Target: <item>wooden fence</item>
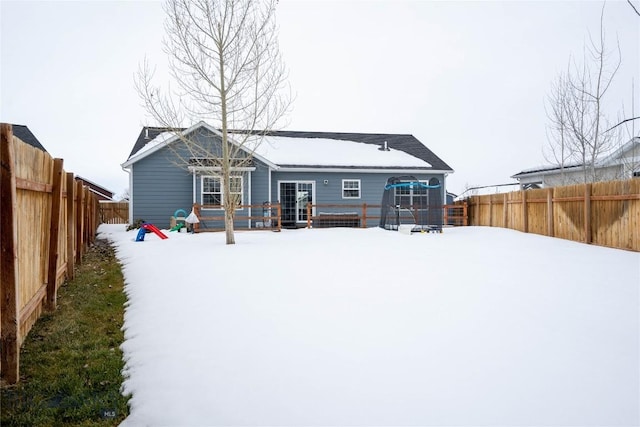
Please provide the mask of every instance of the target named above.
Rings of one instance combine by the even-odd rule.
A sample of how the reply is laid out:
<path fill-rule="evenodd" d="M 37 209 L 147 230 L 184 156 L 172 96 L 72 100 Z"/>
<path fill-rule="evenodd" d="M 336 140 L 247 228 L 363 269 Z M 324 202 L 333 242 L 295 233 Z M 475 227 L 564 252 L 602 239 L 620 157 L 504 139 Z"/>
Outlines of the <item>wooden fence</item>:
<path fill-rule="evenodd" d="M 306 209 L 306 228 L 341 227 L 369 227 L 378 225 L 381 205 L 377 204 L 314 204 L 308 203 Z M 239 230 L 260 230 L 266 228 L 274 228 L 280 231 L 282 224 L 282 209 L 279 203 L 267 205 L 238 205 L 238 209 L 247 212 L 257 212 L 258 214 L 244 215 L 236 214 L 234 218 L 234 229 Z M 194 204 L 193 209 L 201 222 L 194 227 L 196 232 L 213 231 L 224 231 L 224 218 L 223 207 L 219 205 L 208 205 Z M 445 205 L 441 207 L 443 211 L 443 225 L 467 226 L 467 203 L 463 202 L 455 205 Z M 220 211 L 215 215 L 207 215 L 207 210 L 214 211 Z"/>
<path fill-rule="evenodd" d="M 74 274 L 74 265 L 80 263 L 87 246 L 93 242 L 98 223 L 96 197 L 80 182 L 75 181 L 73 174 L 63 171 L 63 159 L 54 159 L 48 154 L 25 143 L 13 136 L 11 125 L 2 123 L 0 127 L 0 245 L 0 367 L 2 379 L 11 385 L 19 381 L 19 352 L 24 338 L 44 310 L 53 310 L 56 306 L 57 291 L 63 280 L 72 278 Z"/>
<path fill-rule="evenodd" d="M 129 208 L 129 202 L 121 202 L 99 201 L 99 202 L 99 222 L 106 224 L 128 224 Z"/>
<path fill-rule="evenodd" d="M 522 231 L 615 248 L 640 251 L 640 178 L 623 181 L 614 181 L 522 191 L 502 194 L 474 196 L 467 200 L 470 225 L 503 227 Z"/>

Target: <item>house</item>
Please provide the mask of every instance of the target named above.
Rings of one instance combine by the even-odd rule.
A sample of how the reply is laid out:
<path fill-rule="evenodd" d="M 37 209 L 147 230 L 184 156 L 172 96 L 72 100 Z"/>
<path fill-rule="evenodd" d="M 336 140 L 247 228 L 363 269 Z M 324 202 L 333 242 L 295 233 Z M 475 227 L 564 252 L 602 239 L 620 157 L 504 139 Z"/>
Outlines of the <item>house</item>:
<path fill-rule="evenodd" d="M 27 126 L 23 125 L 12 124 L 12 129 L 13 135 L 17 137 L 24 142 L 44 152 L 48 152 Z"/>
<path fill-rule="evenodd" d="M 454 199 L 457 201 L 466 199 L 473 196 L 478 196 L 496 194 L 500 194 L 518 191 L 522 189 L 519 183 L 506 183 L 502 184 L 479 186 L 475 186 L 467 188 L 458 196 Z"/>
<path fill-rule="evenodd" d="M 274 131 L 264 136 L 260 145 L 254 148 L 250 162 L 238 168 L 232 168 L 232 184 L 243 206 L 236 211 L 236 217 L 259 215 L 259 207 L 265 203 L 281 203 L 282 223 L 296 226 L 307 222 L 306 203 L 341 205 L 380 204 L 385 185 L 389 177 L 410 175 L 424 182 L 436 177 L 441 184 L 441 201 L 446 193 L 446 176 L 454 171 L 448 165 L 412 135 Z M 195 140 L 199 146 L 208 147 L 207 153 L 216 153 L 220 150 L 221 132 L 201 121 L 177 135 L 162 128 L 148 127 L 143 128 L 128 158 L 121 166 L 129 175 L 130 203 L 129 222 L 141 219 L 153 223 L 161 228 L 168 228 L 171 216 L 179 209 L 189 211 L 194 204 L 223 205 L 220 170 L 205 158 L 190 157 L 181 138 Z M 412 189 L 402 189 L 406 199 L 421 196 Z M 241 226 L 253 228 L 260 225 L 259 221 L 248 219 Z M 241 132 L 231 133 L 231 144 L 240 136 Z M 377 220 L 371 219 L 366 226 L 378 225 Z M 221 209 L 210 209 L 221 214 Z"/>
<path fill-rule="evenodd" d="M 603 181 L 635 178 L 640 177 L 640 137 L 635 137 L 608 155 L 597 161 L 595 165 L 595 177 L 589 177 L 588 181 Z M 519 181 L 521 188 L 525 189 L 529 186 L 548 187 L 576 184 L 584 182 L 583 164 L 569 164 L 562 168 L 556 165 L 546 166 L 541 166 L 524 170 L 511 177 Z"/>
<path fill-rule="evenodd" d="M 82 182 L 83 185 L 88 187 L 90 192 L 94 193 L 99 201 L 112 201 L 115 193 L 85 178 L 80 176 L 76 176 L 74 180 Z"/>

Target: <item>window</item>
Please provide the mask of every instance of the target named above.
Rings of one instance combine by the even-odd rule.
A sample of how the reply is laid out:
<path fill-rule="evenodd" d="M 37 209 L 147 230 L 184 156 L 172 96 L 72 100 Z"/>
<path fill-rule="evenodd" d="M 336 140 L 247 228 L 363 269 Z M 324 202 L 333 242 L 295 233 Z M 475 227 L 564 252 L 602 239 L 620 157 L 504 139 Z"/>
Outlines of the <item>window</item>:
<path fill-rule="evenodd" d="M 201 201 L 203 205 L 211 205 L 224 206 L 222 183 L 221 177 L 217 176 L 202 176 L 202 183 L 201 192 L 202 194 Z M 230 189 L 231 195 L 236 201 L 236 205 L 241 205 L 243 198 L 243 176 L 230 176 Z"/>
<path fill-rule="evenodd" d="M 361 197 L 360 193 L 360 189 L 361 181 L 359 180 L 354 180 L 342 179 L 342 199 L 358 199 Z"/>
<path fill-rule="evenodd" d="M 221 181 L 219 177 L 202 176 L 202 199 L 202 205 L 222 205 L 222 194 Z"/>
<path fill-rule="evenodd" d="M 428 188 L 416 185 L 408 186 L 400 186 L 395 188 L 395 205 L 404 208 L 411 208 L 414 206 L 426 206 L 428 203 Z M 425 181 L 419 181 L 423 184 L 429 184 Z"/>

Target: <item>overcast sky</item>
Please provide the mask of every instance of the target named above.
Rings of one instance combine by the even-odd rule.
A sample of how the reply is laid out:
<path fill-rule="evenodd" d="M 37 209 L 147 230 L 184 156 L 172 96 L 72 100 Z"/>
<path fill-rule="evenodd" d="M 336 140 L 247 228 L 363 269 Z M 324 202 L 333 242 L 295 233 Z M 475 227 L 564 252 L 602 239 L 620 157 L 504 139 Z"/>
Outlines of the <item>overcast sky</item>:
<path fill-rule="evenodd" d="M 296 97 L 286 130 L 413 134 L 456 171 L 448 179 L 448 189 L 458 194 L 467 186 L 512 183 L 510 176 L 523 169 L 545 163 L 542 150 L 547 141 L 544 102 L 553 81 L 566 66 L 572 55 L 580 61 L 589 31 L 597 34 L 602 1 L 413 1 L 391 0 L 331 1 L 281 0 L 277 11 L 281 48 Z M 65 159 L 65 169 L 96 182 L 121 195 L 129 182 L 120 164 L 125 161 L 143 125 L 156 125 L 148 120 L 133 87 L 134 74 L 145 57 L 162 68 L 166 61 L 161 45 L 164 16 L 160 2 L 152 1 L 0 1 L 0 121 L 27 125 L 52 155 Z M 605 10 L 605 30 L 612 50 L 618 38 L 623 62 L 609 95 L 608 112 L 614 121 L 622 107 L 630 117 L 634 95 L 636 116 L 640 110 L 640 19 L 626 0 L 608 1 Z M 640 1 L 631 0 L 639 11 Z"/>

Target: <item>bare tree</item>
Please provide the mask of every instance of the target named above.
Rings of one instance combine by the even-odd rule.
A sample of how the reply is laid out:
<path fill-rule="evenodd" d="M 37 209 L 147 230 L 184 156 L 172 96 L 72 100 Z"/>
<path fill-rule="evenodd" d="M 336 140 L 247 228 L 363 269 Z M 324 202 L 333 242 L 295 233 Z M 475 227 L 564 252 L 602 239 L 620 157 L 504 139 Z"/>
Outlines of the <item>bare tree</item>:
<path fill-rule="evenodd" d="M 597 162 L 601 156 L 615 148 L 618 143 L 618 138 L 616 132 L 606 132 L 610 127 L 604 108 L 604 101 L 621 63 L 620 45 L 617 46 L 617 57 L 612 57 L 612 53 L 606 48 L 606 40 L 603 22 L 604 16 L 604 4 L 600 18 L 599 36 L 596 40 L 590 35 L 584 51 L 582 65 L 570 60 L 566 72 L 561 74 L 554 85 L 547 101 L 547 111 L 549 119 L 548 132 L 549 137 L 546 154 L 547 158 L 560 166 L 562 170 L 568 165 L 581 165 L 581 182 L 591 182 L 599 179 L 596 167 Z"/>
<path fill-rule="evenodd" d="M 545 158 L 550 164 L 558 165 L 560 169 L 562 182 L 565 183 L 564 169 L 572 159 L 572 147 L 568 142 L 568 123 L 566 109 L 568 93 L 567 83 L 564 74 L 561 74 L 554 83 L 550 94 L 547 99 L 547 104 L 545 108 L 549 122 L 547 126 L 547 139 L 554 142 L 548 144 L 544 153 Z"/>
<path fill-rule="evenodd" d="M 225 217 L 226 243 L 234 244 L 234 217 L 239 201 L 238 180 L 233 177 L 249 162 L 263 135 L 273 129 L 289 108 L 291 98 L 286 86 L 286 71 L 279 51 L 275 18 L 277 0 L 167 0 L 165 7 L 166 15 L 164 49 L 169 58 L 169 71 L 174 86 L 163 92 L 152 84 L 153 73 L 145 62 L 136 75 L 136 88 L 147 111 L 153 119 L 179 137 L 182 149 L 172 149 L 182 166 L 208 167 L 219 173 Z M 204 120 L 221 131 L 221 149 L 203 143 L 197 135 L 185 135 L 181 128 Z"/>

